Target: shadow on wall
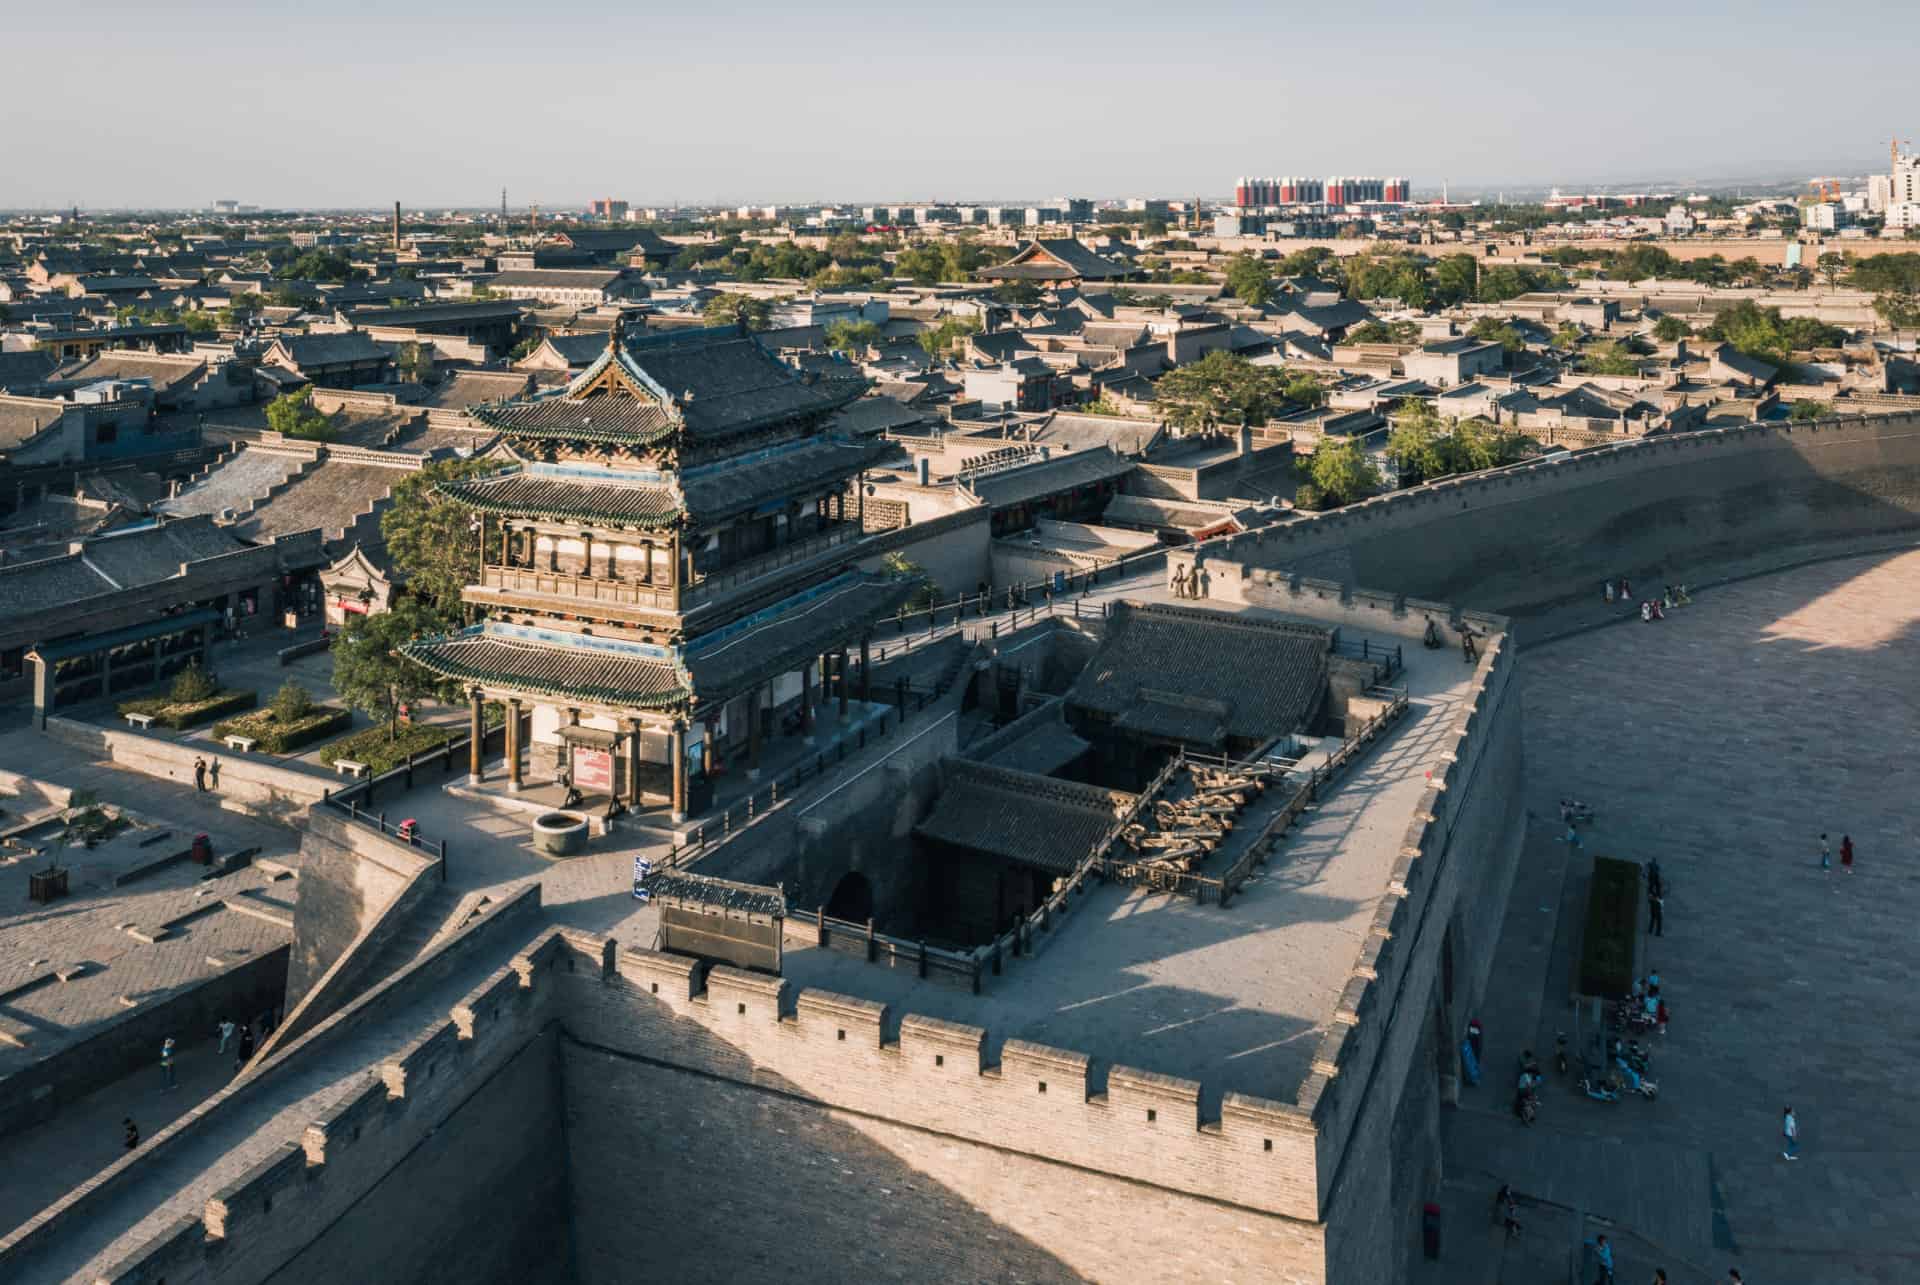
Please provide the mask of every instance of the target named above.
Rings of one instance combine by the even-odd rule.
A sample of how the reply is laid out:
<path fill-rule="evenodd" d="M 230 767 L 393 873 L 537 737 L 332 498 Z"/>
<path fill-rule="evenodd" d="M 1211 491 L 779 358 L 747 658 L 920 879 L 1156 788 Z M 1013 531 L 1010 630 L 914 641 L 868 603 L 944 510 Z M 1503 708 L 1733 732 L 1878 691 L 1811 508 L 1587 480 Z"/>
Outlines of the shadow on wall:
<path fill-rule="evenodd" d="M 1513 612 L 1595 593 L 1603 580 L 1624 573 L 1648 581 L 1697 581 L 1701 564 L 1761 550 L 1879 535 L 1920 527 L 1920 415 L 1721 430 L 1666 436 L 1486 476 L 1433 483 L 1328 514 L 1198 546 L 1220 575 L 1232 575 L 1229 563 L 1334 576 L 1372 590 Z"/>

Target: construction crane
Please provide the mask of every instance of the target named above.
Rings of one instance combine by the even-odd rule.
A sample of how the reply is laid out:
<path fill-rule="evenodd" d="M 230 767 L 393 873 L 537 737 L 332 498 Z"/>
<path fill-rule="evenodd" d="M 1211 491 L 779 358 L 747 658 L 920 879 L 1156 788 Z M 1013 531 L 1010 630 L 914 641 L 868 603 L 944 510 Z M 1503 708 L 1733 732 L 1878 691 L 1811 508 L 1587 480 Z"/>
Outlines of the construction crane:
<path fill-rule="evenodd" d="M 1808 187 L 1812 195 L 1811 200 L 1817 203 L 1831 202 L 1840 199 L 1840 179 L 1832 177 L 1817 177 L 1809 180 Z"/>

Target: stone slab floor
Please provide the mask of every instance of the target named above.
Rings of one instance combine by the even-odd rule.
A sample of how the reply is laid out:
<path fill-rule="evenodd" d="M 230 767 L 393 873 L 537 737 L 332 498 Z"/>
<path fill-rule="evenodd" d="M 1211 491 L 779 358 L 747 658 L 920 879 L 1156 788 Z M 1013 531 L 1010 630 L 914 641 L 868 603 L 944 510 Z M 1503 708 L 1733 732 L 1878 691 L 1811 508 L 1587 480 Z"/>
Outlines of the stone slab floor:
<path fill-rule="evenodd" d="M 1481 1282 L 1567 1280 L 1580 1238 L 1612 1227 L 1622 1282 L 1650 1280 L 1657 1265 L 1675 1281 L 1719 1281 L 1737 1264 L 1749 1282 L 1844 1284 L 1920 1280 L 1920 848 L 1920 551 L 1818 564 L 1709 591 L 1657 624 L 1628 623 L 1524 651 L 1529 807 L 1535 817 L 1485 1002 L 1487 1078 L 1448 1116 L 1447 1253 L 1422 1278 Z M 1659 860 L 1670 885 L 1664 936 L 1643 942 L 1643 962 L 1659 970 L 1675 1021 L 1654 1053 L 1660 1100 L 1592 1103 L 1552 1073 L 1553 1032 L 1573 1028 L 1568 962 L 1577 947 L 1592 854 Z M 1549 1075 L 1539 1124 L 1526 1130 L 1509 1113 L 1513 1066 L 1523 1045 L 1541 1054 Z M 1488 1229 L 1491 1192 L 1503 1180 L 1534 1197 L 1522 1243 L 1506 1250 Z M 1556 800 L 1569 793 L 1594 804 L 1600 816 L 1577 854 L 1557 840 Z M 1816 859 L 1820 832 L 1854 837 L 1857 873 L 1822 872 Z M 1802 1125 L 1802 1159 L 1781 1159 L 1779 1113 L 1791 1103 Z"/>

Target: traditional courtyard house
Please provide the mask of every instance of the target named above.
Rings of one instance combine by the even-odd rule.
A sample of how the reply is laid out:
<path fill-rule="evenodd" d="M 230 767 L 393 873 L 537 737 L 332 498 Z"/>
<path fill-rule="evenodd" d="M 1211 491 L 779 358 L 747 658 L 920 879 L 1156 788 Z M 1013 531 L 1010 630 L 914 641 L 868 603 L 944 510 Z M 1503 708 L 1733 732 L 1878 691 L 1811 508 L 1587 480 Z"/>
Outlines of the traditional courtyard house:
<path fill-rule="evenodd" d="M 511 463 L 491 474 L 442 486 L 442 493 L 476 512 L 483 547 L 481 577 L 463 596 L 489 618 L 459 633 L 409 644 L 406 656 L 467 686 L 476 722 L 487 698 L 509 705 L 508 788 L 522 781 L 519 709 L 532 705 L 530 763 L 536 776 L 565 771 L 588 798 L 633 808 L 666 802 L 677 821 L 710 805 L 712 778 L 740 759 L 757 774 L 763 739 L 784 721 L 797 732 L 810 732 L 818 677 L 838 672 L 843 710 L 850 685 L 849 646 L 859 645 L 864 688 L 868 632 L 875 617 L 896 608 L 913 589 L 909 582 L 865 575 L 851 566 L 862 531 L 864 486 L 850 486 L 885 446 L 824 435 L 823 424 L 863 392 L 862 381 L 801 377 L 733 328 L 628 337 L 615 329 L 601 357 L 560 392 L 476 408 L 474 417 L 500 432 Z"/>
<path fill-rule="evenodd" d="M 277 339 L 263 356 L 262 362 L 297 374 L 318 387 L 346 389 L 382 382 L 392 376 L 392 354 L 363 331 L 349 331 L 340 333 L 284 336 Z"/>
<path fill-rule="evenodd" d="M 1084 282 L 1102 283 L 1124 280 L 1135 272 L 1131 266 L 1102 256 L 1070 237 L 1027 241 L 1007 263 L 982 269 L 976 274 L 981 280 L 997 282 L 1022 282 L 1044 287 L 1077 286 Z"/>

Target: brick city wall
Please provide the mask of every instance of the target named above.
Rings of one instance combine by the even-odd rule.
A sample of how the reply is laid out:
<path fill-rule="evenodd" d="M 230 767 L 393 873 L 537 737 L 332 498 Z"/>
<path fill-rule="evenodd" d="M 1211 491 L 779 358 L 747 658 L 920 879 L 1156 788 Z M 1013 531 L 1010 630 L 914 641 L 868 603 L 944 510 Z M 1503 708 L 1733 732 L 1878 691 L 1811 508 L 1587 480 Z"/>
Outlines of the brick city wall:
<path fill-rule="evenodd" d="M 337 983 L 351 980 L 334 974 L 335 966 L 350 956 L 365 960 L 382 944 L 368 936 L 385 923 L 396 932 L 407 909 L 436 886 L 428 876 L 438 865 L 421 851 L 395 842 L 367 826 L 355 824 L 329 807 L 315 807 L 309 812 L 301 846 L 302 865 L 301 892 L 295 908 L 293 957 L 289 970 L 286 1000 L 290 1022 L 307 993 L 331 974 Z"/>
<path fill-rule="evenodd" d="M 1654 437 L 1474 477 L 1442 481 L 1253 532 L 1216 539 L 1169 553 L 1169 573 L 1203 559 L 1213 598 L 1241 602 L 1255 570 L 1287 570 L 1507 612 L 1596 592 L 1603 580 L 1625 574 L 1650 582 L 1698 580 L 1694 570 L 1710 561 L 1808 542 L 1879 535 L 1920 526 L 1920 415 L 1834 418 L 1807 424 L 1767 424 Z"/>
<path fill-rule="evenodd" d="M 45 732 L 55 739 L 109 759 L 117 765 L 148 776 L 183 784 L 191 782 L 196 759 L 219 763 L 217 794 L 222 809 L 292 824 L 321 799 L 331 782 L 315 775 L 284 768 L 270 762 L 214 751 L 203 742 L 177 742 L 135 731 L 110 729 L 55 716 L 47 718 Z"/>
<path fill-rule="evenodd" d="M 1468 702 L 1458 713 L 1454 738 L 1417 809 L 1369 935 L 1298 1102 L 1318 1126 L 1318 1174 L 1327 1233 L 1328 1281 L 1402 1280 L 1417 1236 L 1420 1204 L 1436 1192 L 1441 1171 L 1438 1129 L 1439 1094 L 1452 1075 L 1452 1049 L 1483 994 L 1498 929 L 1484 909 L 1505 904 L 1523 833 L 1519 688 L 1513 677 L 1516 654 L 1509 634 L 1488 637 Z M 1445 994 L 1443 952 L 1452 951 L 1453 991 Z"/>
<path fill-rule="evenodd" d="M 1227 1093 L 1218 1121 L 1200 1122 L 1198 1083 L 1115 1066 L 1095 1085 L 1086 1056 L 1009 1039 L 989 1066 L 985 1030 L 886 1010 L 886 1006 L 680 958 L 568 937 L 573 966 L 559 971 L 577 1252 L 582 1280 L 613 1280 L 637 1257 L 661 1253 L 684 1279 L 926 1279 L 937 1263 L 965 1278 L 1122 1279 L 1149 1265 L 1156 1280 L 1218 1280 L 1236 1257 L 1249 1277 L 1279 1281 L 1324 1280 L 1311 1127 L 1292 1106 Z M 686 1164 L 708 1181 L 685 1181 Z M 672 1158 L 665 1171 L 642 1158 Z"/>

